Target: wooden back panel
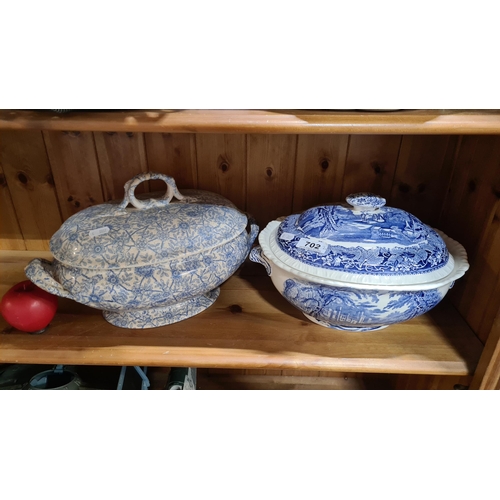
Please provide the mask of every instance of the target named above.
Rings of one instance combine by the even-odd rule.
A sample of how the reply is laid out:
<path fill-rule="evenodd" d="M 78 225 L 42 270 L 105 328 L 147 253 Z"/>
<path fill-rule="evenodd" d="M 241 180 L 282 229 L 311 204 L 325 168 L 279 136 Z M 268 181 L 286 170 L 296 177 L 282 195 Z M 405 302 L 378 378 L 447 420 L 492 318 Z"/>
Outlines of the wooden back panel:
<path fill-rule="evenodd" d="M 467 251 L 471 267 L 463 279 L 459 280 L 450 295 L 455 305 L 481 340 L 485 341 L 491 329 L 500 304 L 500 136 L 463 136 L 455 161 L 453 174 L 447 196 L 443 208 L 440 225 L 447 234 L 463 244 Z"/>

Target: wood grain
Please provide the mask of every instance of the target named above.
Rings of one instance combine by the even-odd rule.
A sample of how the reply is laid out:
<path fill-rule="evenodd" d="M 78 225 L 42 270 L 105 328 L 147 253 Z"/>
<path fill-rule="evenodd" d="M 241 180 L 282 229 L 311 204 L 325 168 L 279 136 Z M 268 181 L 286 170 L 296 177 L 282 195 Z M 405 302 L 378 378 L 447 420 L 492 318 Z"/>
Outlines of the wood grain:
<path fill-rule="evenodd" d="M 500 309 L 500 202 L 497 202 L 497 209 L 491 222 L 487 227 L 474 260 L 474 265 L 461 286 L 453 297 L 457 307 L 481 340 L 486 341 L 497 313 Z"/>
<path fill-rule="evenodd" d="M 344 111 L 292 110 L 148 110 L 99 112 L 76 111 L 62 115 L 47 111 L 34 111 L 0 110 L 0 129 L 27 129 L 123 132 L 213 133 L 314 134 L 500 134 L 500 110 L 404 110 L 388 112 L 371 112 L 351 110 Z"/>
<path fill-rule="evenodd" d="M 27 279 L 24 272 L 24 268 L 33 258 L 43 258 L 49 260 L 53 259 L 50 251 L 0 251 L 0 275 L 1 279 L 0 284 L 0 298 L 14 285 L 22 281 Z"/>
<path fill-rule="evenodd" d="M 342 201 L 350 194 L 361 192 L 370 192 L 386 198 L 388 206 L 391 202 L 391 191 L 402 138 L 402 136 L 360 135 L 352 135 L 350 139 L 343 180 L 342 193 Z"/>
<path fill-rule="evenodd" d="M 462 243 L 467 250 L 470 258 L 474 257 L 479 247 L 481 238 L 493 218 L 500 191 L 500 137 L 494 136 L 486 136 L 482 137 L 463 137 L 453 176 L 441 218 L 441 224 L 448 234 Z"/>
<path fill-rule="evenodd" d="M 447 302 L 441 303 L 429 313 L 405 323 L 374 332 L 353 333 L 327 329 L 309 322 L 273 288 L 268 276 L 233 276 L 222 287 L 219 299 L 206 311 L 185 321 L 164 327 L 138 331 L 118 328 L 107 323 L 98 311 L 68 300 L 60 299 L 59 311 L 49 329 L 43 335 L 37 336 L 17 332 L 0 323 L 0 362 L 25 363 L 163 366 L 186 366 L 246 369 L 326 371 L 377 373 L 406 373 L 439 375 L 467 375 L 473 373 L 482 350 L 482 346 L 465 322 Z M 23 268 L 33 255 L 22 252 L 1 252 L 0 274 L 7 268 L 9 280 L 14 280 L 23 275 Z M 13 271 L 17 266 L 19 276 Z"/>
<path fill-rule="evenodd" d="M 453 302 L 482 340 L 486 341 L 500 304 L 500 137 L 487 136 L 483 137 L 464 137 L 459 152 L 449 194 L 444 205 L 440 225 L 447 234 L 462 243 L 466 249 L 471 267 L 462 279 L 457 283 L 449 295 Z"/>
<path fill-rule="evenodd" d="M 47 250 L 49 246 L 49 241 L 52 236 L 59 228 L 62 221 L 52 175 L 41 131 L 3 131 L 0 135 L 0 160 L 7 181 L 19 224 L 28 250 Z"/>
<path fill-rule="evenodd" d="M 246 210 L 246 164 L 247 160 L 246 145 L 246 136 L 239 134 L 196 134 L 196 147 L 198 171 L 198 188 L 218 193 L 226 197 L 242 210 Z"/>
<path fill-rule="evenodd" d="M 204 390 L 355 390 L 364 389 L 364 386 L 360 378 L 337 376 L 333 377 L 319 376 L 309 376 L 304 373 L 300 375 L 274 375 L 271 373 L 255 373 L 260 370 L 247 370 L 248 373 L 242 374 L 235 373 L 235 370 L 221 370 L 216 374 L 207 370 L 198 370 L 198 385 L 197 389 Z"/>
<path fill-rule="evenodd" d="M 424 375 L 398 375 L 395 390 L 465 390 L 470 387 L 472 376 L 446 376 Z"/>
<path fill-rule="evenodd" d="M 94 137 L 102 184 L 104 201 L 123 199 L 124 195 L 124 187 L 125 183 L 137 174 L 144 173 L 148 171 L 144 141 L 144 137 L 142 133 L 133 133 L 95 132 Z M 144 182 L 137 187 L 135 191 L 137 194 L 149 191 L 149 182 Z"/>
<path fill-rule="evenodd" d="M 346 157 L 349 136 L 345 135 L 334 136 L 330 135 L 300 135 L 298 138 L 296 168 L 294 185 L 293 212 L 299 212 L 318 204 L 341 201 L 342 182 Z"/>
<path fill-rule="evenodd" d="M 297 137 L 292 135 L 261 135 L 249 134 L 247 140 L 247 209 L 255 218 L 262 229 L 268 222 L 278 217 L 290 215 L 292 211 Z"/>
<path fill-rule="evenodd" d="M 20 227 L 4 173 L 0 162 L 0 240 L 0 250 L 25 250 L 26 246 L 24 240 Z"/>
<path fill-rule="evenodd" d="M 494 390 L 500 389 L 500 311 L 497 315 L 482 354 L 471 385 L 471 389 Z"/>
<path fill-rule="evenodd" d="M 88 132 L 69 131 L 59 132 L 48 132 L 43 133 L 55 184 L 62 216 L 64 220 L 87 207 L 104 202 L 95 146 L 92 133 Z"/>
<path fill-rule="evenodd" d="M 458 138 L 453 136 L 404 136 L 402 140 L 393 184 L 391 192 L 390 203 L 394 206 L 406 210 L 420 219 L 425 223 L 435 227 L 438 222 L 442 203 L 447 193 L 453 169 L 456 148 L 458 143 Z"/>
<path fill-rule="evenodd" d="M 145 139 L 148 167 L 148 171 L 163 173 L 174 178 L 179 188 L 191 189 L 197 187 L 197 175 L 195 134 L 182 134 L 156 133 L 154 134 L 146 134 Z M 161 181 L 151 181 L 150 186 L 152 191 L 160 190 L 165 191 L 165 184 Z"/>

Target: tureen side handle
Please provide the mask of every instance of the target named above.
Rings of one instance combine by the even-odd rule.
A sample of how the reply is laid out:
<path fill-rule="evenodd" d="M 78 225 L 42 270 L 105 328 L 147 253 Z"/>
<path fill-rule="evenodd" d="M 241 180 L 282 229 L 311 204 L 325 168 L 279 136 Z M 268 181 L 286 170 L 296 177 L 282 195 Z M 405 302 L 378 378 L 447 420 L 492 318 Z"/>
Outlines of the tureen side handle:
<path fill-rule="evenodd" d="M 179 200 L 185 199 L 184 197 L 178 190 L 175 180 L 171 177 L 160 173 L 152 172 L 146 172 L 137 175 L 125 183 L 124 188 L 125 193 L 123 201 L 118 205 L 122 209 L 126 208 L 129 203 L 139 209 L 145 209 L 161 207 L 168 205 L 174 196 Z M 138 200 L 135 196 L 135 188 L 141 183 L 148 180 L 163 180 L 167 185 L 167 192 L 160 198 L 156 199 L 152 198 L 148 200 Z"/>
<path fill-rule="evenodd" d="M 62 286 L 62 285 L 55 280 L 52 273 L 52 263 L 44 259 L 37 258 L 30 262 L 25 269 L 26 276 L 36 285 L 42 289 L 52 294 L 65 298 L 73 299 L 73 296 L 66 290 Z"/>
<path fill-rule="evenodd" d="M 250 231 L 248 235 L 248 248 L 250 249 L 254 242 L 258 234 L 260 229 L 256 221 L 253 217 L 247 215 L 249 224 L 250 224 Z"/>
<path fill-rule="evenodd" d="M 259 245 L 255 247 L 250 251 L 249 259 L 254 262 L 258 263 L 264 266 L 268 275 L 270 276 L 272 271 L 272 269 L 270 263 L 265 256 L 262 251 L 262 249 L 260 245 Z"/>

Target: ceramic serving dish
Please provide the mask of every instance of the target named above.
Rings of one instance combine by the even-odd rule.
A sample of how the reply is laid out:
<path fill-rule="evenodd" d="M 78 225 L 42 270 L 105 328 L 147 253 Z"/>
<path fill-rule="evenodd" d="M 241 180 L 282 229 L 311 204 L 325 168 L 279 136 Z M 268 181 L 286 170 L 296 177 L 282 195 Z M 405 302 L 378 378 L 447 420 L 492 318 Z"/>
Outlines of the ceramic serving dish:
<path fill-rule="evenodd" d="M 463 276 L 469 267 L 465 250 L 459 243 L 424 224 L 414 216 L 402 210 L 385 206 L 385 199 L 369 193 L 360 193 L 346 197 L 347 204 L 335 204 L 313 207 L 300 214 L 292 215 L 281 221 L 271 221 L 259 236 L 259 244 L 250 252 L 250 260 L 263 264 L 278 291 L 310 320 L 325 327 L 351 331 L 366 331 L 379 329 L 411 319 L 428 311 L 440 302 L 457 279 Z"/>
<path fill-rule="evenodd" d="M 163 174 L 148 173 L 137 176 L 125 184 L 125 199 L 121 202 L 112 202 L 90 207 L 70 217 L 51 238 L 50 248 L 54 258 L 53 262 L 37 259 L 31 261 L 25 270 L 27 277 L 41 288 L 59 296 L 69 298 L 86 305 L 103 310 L 104 318 L 114 325 L 126 328 L 150 328 L 178 322 L 201 312 L 211 305 L 219 295 L 219 286 L 235 272 L 245 259 L 259 231 L 258 226 L 253 223 L 228 200 L 216 194 L 203 191 L 187 190 L 180 194 L 173 179 Z M 136 198 L 134 192 L 138 184 L 149 179 L 162 179 L 167 185 L 167 191 L 163 197 L 144 200 Z"/>

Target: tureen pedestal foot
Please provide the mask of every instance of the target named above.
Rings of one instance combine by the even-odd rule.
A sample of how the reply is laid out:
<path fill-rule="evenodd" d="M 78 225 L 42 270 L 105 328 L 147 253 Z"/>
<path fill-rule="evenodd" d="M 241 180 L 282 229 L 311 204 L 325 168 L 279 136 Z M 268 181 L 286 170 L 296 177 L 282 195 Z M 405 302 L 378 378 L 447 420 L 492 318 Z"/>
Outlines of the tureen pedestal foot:
<path fill-rule="evenodd" d="M 336 325 L 330 324 L 324 321 L 318 320 L 311 316 L 303 313 L 306 318 L 315 323 L 321 326 L 329 328 L 334 329 L 345 331 L 360 332 L 364 332 L 380 330 L 385 328 L 390 325 L 384 325 L 372 327 L 358 327 L 352 326 Z"/>
<path fill-rule="evenodd" d="M 153 328 L 175 323 L 189 318 L 200 313 L 209 307 L 215 302 L 219 295 L 221 289 L 217 288 L 209 292 L 200 296 L 168 306 L 145 309 L 126 310 L 118 312 L 108 311 L 103 311 L 103 315 L 106 321 L 116 326 L 124 328 L 137 329 Z"/>

